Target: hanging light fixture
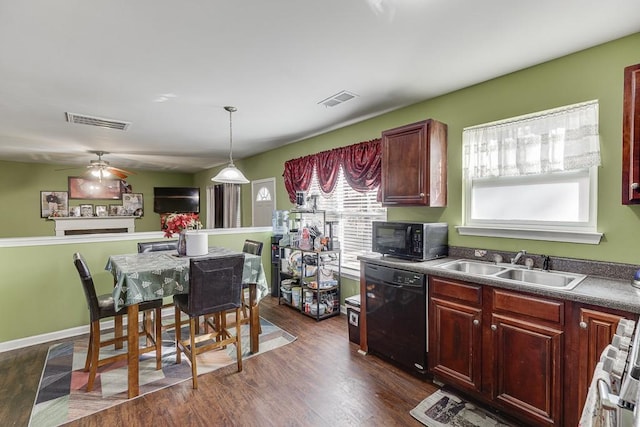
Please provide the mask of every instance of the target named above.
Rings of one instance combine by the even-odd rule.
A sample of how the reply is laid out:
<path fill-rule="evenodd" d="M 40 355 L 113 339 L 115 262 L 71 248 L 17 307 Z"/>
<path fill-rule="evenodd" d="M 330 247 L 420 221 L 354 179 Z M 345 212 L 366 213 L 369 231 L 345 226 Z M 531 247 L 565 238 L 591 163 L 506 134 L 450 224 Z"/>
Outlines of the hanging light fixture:
<path fill-rule="evenodd" d="M 234 107 L 230 106 L 225 106 L 224 109 L 229 112 L 230 134 L 230 139 L 229 162 L 228 166 L 221 170 L 215 177 L 211 178 L 212 181 L 224 183 L 239 184 L 244 184 L 249 183 L 249 180 L 244 176 L 240 170 L 236 168 L 233 162 L 232 153 L 232 113 L 238 110 Z"/>

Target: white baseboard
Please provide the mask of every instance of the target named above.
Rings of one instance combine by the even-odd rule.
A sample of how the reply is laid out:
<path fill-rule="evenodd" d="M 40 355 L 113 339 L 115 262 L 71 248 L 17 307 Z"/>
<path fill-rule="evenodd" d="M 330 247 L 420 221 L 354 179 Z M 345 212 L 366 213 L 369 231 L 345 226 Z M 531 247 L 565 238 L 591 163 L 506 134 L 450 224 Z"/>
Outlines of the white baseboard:
<path fill-rule="evenodd" d="M 89 333 L 89 325 L 76 327 L 53 332 L 0 343 L 0 353 L 30 346 L 63 339 L 67 339 Z M 108 330 L 114 328 L 114 322 L 113 319 L 101 322 L 101 330 Z M 162 317 L 173 316 L 174 314 L 174 307 L 167 307 L 162 309 Z M 123 320 L 123 325 L 127 325 L 126 315 Z M 142 315 L 140 314 L 140 320 Z"/>

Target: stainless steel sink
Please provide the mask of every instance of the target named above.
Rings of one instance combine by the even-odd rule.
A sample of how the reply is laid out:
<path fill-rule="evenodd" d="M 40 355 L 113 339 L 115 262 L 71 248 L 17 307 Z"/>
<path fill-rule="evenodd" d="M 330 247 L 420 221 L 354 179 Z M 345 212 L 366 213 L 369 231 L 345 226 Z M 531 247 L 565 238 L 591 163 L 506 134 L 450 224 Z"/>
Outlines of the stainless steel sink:
<path fill-rule="evenodd" d="M 440 265 L 439 267 L 451 270 L 459 271 L 471 274 L 488 275 L 494 274 L 505 270 L 505 268 L 492 264 L 480 262 L 463 260 L 457 260 L 455 261 Z"/>
<path fill-rule="evenodd" d="M 571 289 L 581 282 L 586 276 L 569 273 L 534 270 L 518 269 L 507 269 L 495 275 L 497 277 L 532 284 L 564 289 Z"/>
<path fill-rule="evenodd" d="M 558 289 L 568 290 L 572 289 L 585 279 L 585 275 L 564 272 L 535 270 L 527 269 L 523 266 L 506 264 L 494 264 L 486 262 L 460 259 L 436 266 L 440 268 L 466 273 L 471 275 L 491 277 L 525 285 L 550 287 Z"/>

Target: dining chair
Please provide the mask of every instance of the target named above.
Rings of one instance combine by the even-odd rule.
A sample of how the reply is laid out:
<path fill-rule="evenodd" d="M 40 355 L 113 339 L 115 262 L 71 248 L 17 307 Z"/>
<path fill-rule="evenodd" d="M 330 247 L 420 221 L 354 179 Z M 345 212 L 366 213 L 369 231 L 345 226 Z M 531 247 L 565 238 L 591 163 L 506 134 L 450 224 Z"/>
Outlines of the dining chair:
<path fill-rule="evenodd" d="M 177 250 L 178 242 L 177 240 L 171 240 L 169 241 L 156 241 L 142 242 L 138 242 L 137 246 L 138 250 L 138 253 L 143 253 L 159 251 L 173 250 Z"/>
<path fill-rule="evenodd" d="M 173 250 L 177 250 L 178 244 L 178 240 L 171 240 L 169 241 L 156 241 L 138 242 L 137 247 L 139 253 L 147 253 L 151 252 Z M 166 330 L 171 329 L 175 327 L 175 322 L 161 324 L 162 330 Z M 173 302 L 169 302 L 171 303 L 164 304 L 163 307 L 164 308 L 173 306 Z M 181 324 L 187 324 L 188 320 L 184 319 L 186 320 L 182 320 Z"/>
<path fill-rule="evenodd" d="M 207 351 L 223 348 L 231 344 L 236 345 L 237 368 L 238 372 L 242 371 L 242 359 L 240 322 L 236 321 L 235 335 L 231 334 L 226 324 L 226 316 L 228 312 L 235 312 L 236 320 L 240 316 L 242 281 L 242 277 L 244 262 L 244 254 L 204 258 L 194 258 L 190 259 L 189 289 L 187 294 L 180 294 L 174 295 L 175 312 L 175 320 L 178 324 L 182 311 L 189 316 L 189 339 L 183 340 L 181 328 L 176 328 L 176 363 L 181 363 L 181 353 L 185 354 L 191 363 L 193 388 L 197 390 L 197 355 Z M 196 323 L 201 315 L 206 323 L 205 332 L 196 336 Z M 211 317 L 215 318 L 213 323 Z M 208 326 L 212 328 L 212 333 Z"/>
<path fill-rule="evenodd" d="M 122 317 L 128 312 L 126 307 L 116 311 L 112 294 L 97 295 L 93 279 L 84 257 L 79 253 L 74 253 L 73 260 L 80 277 L 90 314 L 90 330 L 89 343 L 84 370 L 90 372 L 87 384 L 87 392 L 92 391 L 98 367 L 122 360 L 127 360 L 128 354 L 124 353 L 99 359 L 100 348 L 113 344 L 117 345 L 127 341 L 127 335 L 117 335 L 110 339 L 101 340 L 100 320 L 111 317 Z M 152 344 L 140 349 L 140 354 L 156 351 L 156 369 L 161 369 L 161 348 L 162 344 L 160 322 L 161 317 L 162 299 L 139 303 L 139 310 L 143 312 L 154 311 L 155 332 L 151 331 L 147 322 L 143 322 L 143 327 L 141 334 Z M 129 319 L 129 321 L 137 321 L 137 319 Z"/>
<path fill-rule="evenodd" d="M 244 324 L 249 323 L 253 317 L 253 310 L 255 306 L 254 302 L 256 297 L 255 292 L 255 288 L 252 289 L 252 284 L 243 284 L 243 291 L 241 296 L 242 306 L 242 323 Z M 242 252 L 255 255 L 261 256 L 263 246 L 263 242 L 247 239 L 246 239 L 244 243 Z M 261 328 L 258 321 L 258 323 L 259 333 L 261 333 Z"/>

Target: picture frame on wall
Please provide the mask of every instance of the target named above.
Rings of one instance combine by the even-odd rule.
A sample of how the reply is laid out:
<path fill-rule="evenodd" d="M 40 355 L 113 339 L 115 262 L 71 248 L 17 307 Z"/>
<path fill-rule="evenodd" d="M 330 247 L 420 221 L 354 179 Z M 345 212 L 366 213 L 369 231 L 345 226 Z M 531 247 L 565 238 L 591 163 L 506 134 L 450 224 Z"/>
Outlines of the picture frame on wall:
<path fill-rule="evenodd" d="M 107 210 L 107 206 L 105 205 L 96 205 L 95 208 L 95 215 L 98 217 L 106 217 L 108 213 Z"/>
<path fill-rule="evenodd" d="M 108 215 L 111 216 L 122 216 L 123 214 L 124 209 L 122 205 L 110 204 L 109 207 Z"/>
<path fill-rule="evenodd" d="M 82 204 L 78 207 L 80 207 L 80 211 L 81 217 L 92 217 L 93 215 L 93 204 Z"/>
<path fill-rule="evenodd" d="M 41 218 L 58 217 L 65 217 L 69 216 L 68 197 L 68 192 L 64 191 L 40 191 L 41 211 Z"/>
<path fill-rule="evenodd" d="M 124 212 L 123 214 L 125 215 L 141 217 L 143 216 L 143 193 L 127 193 L 122 195 L 122 203 Z"/>
<path fill-rule="evenodd" d="M 68 177 L 69 199 L 120 199 L 122 194 L 120 180 L 108 179 L 103 179 L 100 181 L 96 179 L 90 179 L 79 177 Z"/>

